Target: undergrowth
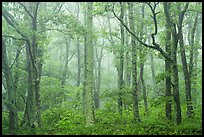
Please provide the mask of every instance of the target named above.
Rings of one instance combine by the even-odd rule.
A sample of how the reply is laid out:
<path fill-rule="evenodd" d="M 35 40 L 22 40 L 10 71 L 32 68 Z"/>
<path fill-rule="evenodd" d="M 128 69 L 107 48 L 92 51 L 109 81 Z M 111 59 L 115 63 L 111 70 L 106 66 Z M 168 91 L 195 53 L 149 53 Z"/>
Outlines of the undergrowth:
<path fill-rule="evenodd" d="M 183 116 L 183 120 L 180 125 L 176 125 L 175 121 L 166 120 L 164 116 L 160 115 L 160 111 L 157 113 L 151 109 L 149 113 L 145 115 L 141 115 L 141 122 L 133 122 L 133 112 L 127 109 L 123 111 L 123 115 L 121 117 L 117 112 L 111 111 L 111 112 L 104 109 L 95 111 L 95 123 L 90 126 L 85 126 L 85 119 L 83 116 L 81 111 L 77 110 L 71 110 L 64 107 L 55 107 L 45 111 L 42 116 L 42 128 L 36 128 L 32 129 L 28 128 L 19 128 L 15 134 L 21 135 L 25 134 L 34 135 L 202 135 L 202 119 L 197 112 L 194 119 L 189 119 Z M 3 134 L 7 132 L 8 129 L 4 126 L 9 126 L 5 118 L 5 114 L 4 113 L 2 124 L 6 124 L 2 126 Z M 141 109 L 141 114 L 143 114 L 143 109 Z"/>

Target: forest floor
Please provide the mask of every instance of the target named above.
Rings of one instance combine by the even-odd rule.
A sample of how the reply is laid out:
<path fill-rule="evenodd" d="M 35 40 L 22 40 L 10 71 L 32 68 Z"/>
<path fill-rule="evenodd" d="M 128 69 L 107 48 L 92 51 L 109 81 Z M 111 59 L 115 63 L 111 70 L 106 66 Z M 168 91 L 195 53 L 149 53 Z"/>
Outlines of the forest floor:
<path fill-rule="evenodd" d="M 169 126 L 161 125 L 156 123 L 152 125 L 140 124 L 132 124 L 124 125 L 104 124 L 102 125 L 96 124 L 92 126 L 88 127 L 86 127 L 82 125 L 74 126 L 75 127 L 69 129 L 65 128 L 57 129 L 49 128 L 51 129 L 42 128 L 38 128 L 28 131 L 29 130 L 24 130 L 18 131 L 18 133 L 16 134 L 23 135 L 21 134 L 40 135 L 202 135 L 202 128 L 192 128 L 194 127 L 186 128 L 188 127 L 184 125 L 178 126 Z"/>
<path fill-rule="evenodd" d="M 150 111 L 148 115 L 142 115 L 143 112 L 141 112 L 141 122 L 138 123 L 133 121 L 132 111 L 124 110 L 122 117 L 116 112 L 111 111 L 107 110 L 97 110 L 95 113 L 95 123 L 90 126 L 85 126 L 85 119 L 80 111 L 74 110 L 75 111 L 62 107 L 57 107 L 46 110 L 43 114 L 42 117 L 42 125 L 40 128 L 38 127 L 32 129 L 27 127 L 21 127 L 17 130 L 15 134 L 20 135 L 202 135 L 202 117 L 200 109 L 192 119 L 186 118 L 183 112 L 184 116 L 180 125 L 177 125 L 174 118 L 170 121 L 165 118 L 165 114 L 160 112 L 163 112 L 162 108 L 156 109 L 161 111 L 157 111 L 152 107 L 154 111 Z M 2 127 L 3 135 L 8 133 L 8 121 L 5 121 L 7 117 L 3 112 L 2 123 Z M 20 120 L 22 120 L 21 116 L 19 116 Z"/>

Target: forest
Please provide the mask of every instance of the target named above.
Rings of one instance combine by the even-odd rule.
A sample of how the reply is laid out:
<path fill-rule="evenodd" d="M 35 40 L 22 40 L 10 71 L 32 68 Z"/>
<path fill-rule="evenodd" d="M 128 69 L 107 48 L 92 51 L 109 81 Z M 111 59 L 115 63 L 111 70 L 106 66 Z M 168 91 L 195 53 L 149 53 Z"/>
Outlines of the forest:
<path fill-rule="evenodd" d="M 2 2 L 2 135 L 202 135 L 202 2 Z"/>

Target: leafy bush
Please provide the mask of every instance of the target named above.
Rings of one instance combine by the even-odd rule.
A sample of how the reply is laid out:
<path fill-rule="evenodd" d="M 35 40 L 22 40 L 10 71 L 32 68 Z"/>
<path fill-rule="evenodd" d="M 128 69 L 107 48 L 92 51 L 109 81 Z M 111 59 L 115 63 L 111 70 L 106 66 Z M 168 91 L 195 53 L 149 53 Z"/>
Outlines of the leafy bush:
<path fill-rule="evenodd" d="M 9 125 L 8 114 L 10 113 L 2 111 L 2 133 L 3 135 L 8 133 L 8 129 Z"/>
<path fill-rule="evenodd" d="M 84 119 L 80 112 L 75 111 L 68 109 L 64 108 L 66 107 L 57 106 L 44 112 L 42 119 L 42 124 L 43 122 L 44 127 L 52 131 L 58 131 L 56 132 L 63 131 L 70 131 L 74 128 L 73 127 L 84 123 Z"/>
<path fill-rule="evenodd" d="M 134 122 L 133 111 L 132 105 L 122 111 L 122 116 L 118 113 L 117 109 L 115 109 L 110 111 L 111 107 L 112 109 L 111 103 L 107 103 L 109 106 L 104 107 L 104 109 L 99 109 L 95 110 L 95 123 L 90 126 L 85 126 L 85 118 L 80 110 L 80 109 L 70 107 L 70 101 L 62 105 L 58 105 L 52 108 L 48 109 L 42 113 L 42 127 L 33 129 L 32 132 L 29 128 L 27 129 L 19 130 L 17 134 L 27 134 L 58 135 L 198 135 L 202 134 L 202 120 L 201 115 L 202 117 L 201 107 L 195 108 L 195 117 L 192 119 L 188 119 L 186 116 L 185 109 L 186 109 L 185 105 L 182 105 L 182 122 L 180 125 L 176 125 L 174 118 L 174 113 L 172 113 L 173 119 L 172 121 L 166 119 L 164 109 L 165 108 L 164 104 L 160 104 L 157 106 L 150 106 L 149 109 L 148 115 L 143 115 L 145 112 L 144 105 L 141 104 L 139 110 L 140 108 L 139 114 L 140 113 L 141 122 Z M 5 127 L 8 127 L 8 113 L 3 113 L 2 120 L 2 130 L 6 133 L 8 129 Z"/>

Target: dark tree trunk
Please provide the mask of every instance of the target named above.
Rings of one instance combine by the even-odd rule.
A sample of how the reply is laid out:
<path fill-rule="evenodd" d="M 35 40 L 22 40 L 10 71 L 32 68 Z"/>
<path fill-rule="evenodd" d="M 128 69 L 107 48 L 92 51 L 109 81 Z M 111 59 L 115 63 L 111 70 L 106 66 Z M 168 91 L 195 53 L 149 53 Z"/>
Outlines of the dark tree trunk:
<path fill-rule="evenodd" d="M 172 35 L 173 39 L 172 55 L 173 61 L 174 61 L 172 65 L 173 71 L 173 91 L 174 99 L 176 106 L 175 111 L 176 109 L 176 121 L 178 125 L 181 124 L 182 119 L 181 114 L 181 106 L 180 102 L 179 87 L 179 80 L 178 73 L 177 58 L 177 51 L 178 41 L 178 37 L 177 35 L 179 34 L 176 34 L 176 26 L 174 23 L 173 37 Z"/>
<path fill-rule="evenodd" d="M 168 99 L 166 103 L 166 118 L 170 120 L 172 119 L 172 105 L 171 107 L 172 102 L 170 96 L 171 98 L 171 62 L 169 60 L 165 59 L 165 71 L 167 75 L 166 78 L 166 91 L 165 95 L 169 98 Z M 170 8 L 170 4 L 168 3 L 164 3 L 164 10 L 166 18 L 166 52 L 170 57 L 171 55 L 171 33 L 170 29 L 173 27 L 171 27 L 170 10 L 169 12 Z"/>
<path fill-rule="evenodd" d="M 34 94 L 33 85 L 34 87 L 33 82 L 33 71 L 31 65 L 32 65 L 30 57 L 30 53 L 29 51 L 30 45 L 28 44 L 30 44 L 27 40 L 26 45 L 26 50 L 27 66 L 27 73 L 28 75 L 27 80 L 28 84 L 27 82 L 28 87 L 27 85 L 26 101 L 24 112 L 24 115 L 23 120 L 21 124 L 21 126 L 25 124 L 29 126 L 30 128 L 33 124 L 34 126 Z"/>
<path fill-rule="evenodd" d="M 18 72 L 19 66 L 19 56 L 16 60 L 15 70 L 16 69 L 14 74 L 14 78 L 13 82 L 14 80 L 13 85 L 14 83 L 13 87 L 14 85 L 14 97 L 16 100 L 17 86 L 18 88 L 19 76 L 19 70 Z M 17 117 L 15 117 L 16 119 L 15 122 L 16 120 L 15 125 L 16 123 L 15 127 L 18 128 L 18 114 L 17 105 L 15 101 L 15 109 L 16 107 L 15 111 L 15 115 Z M 19 53 L 19 48 L 16 53 L 17 56 Z M 19 47 L 20 49 L 20 46 Z"/>
<path fill-rule="evenodd" d="M 192 118 L 193 116 L 193 108 L 191 94 L 191 81 L 189 72 L 187 63 L 186 58 L 184 43 L 183 38 L 183 34 L 182 27 L 184 15 L 188 7 L 188 3 L 186 3 L 185 8 L 182 12 L 179 4 L 179 7 L 178 5 L 179 15 L 178 32 L 179 42 L 181 54 L 181 59 L 183 67 L 184 76 L 185 84 L 186 97 L 187 111 L 187 116 L 188 118 Z"/>
<path fill-rule="evenodd" d="M 180 39 L 179 44 L 180 42 L 181 54 L 181 58 L 183 66 L 183 69 L 185 81 L 185 87 L 186 95 L 187 111 L 187 116 L 188 118 L 192 118 L 193 116 L 193 108 L 191 94 L 191 83 L 189 74 L 188 67 L 187 65 L 185 52 L 183 40 L 182 30 L 181 29 Z"/>
<path fill-rule="evenodd" d="M 12 75 L 8 64 L 8 59 L 6 47 L 4 40 L 3 38 L 2 40 L 2 66 L 4 75 L 6 80 L 6 84 L 8 96 L 8 106 L 7 104 L 9 111 L 9 134 L 14 134 L 14 132 L 16 128 L 16 121 L 17 123 L 16 118 L 17 118 L 16 111 L 16 101 L 14 88 Z"/>
<path fill-rule="evenodd" d="M 144 70 L 143 72 L 144 68 L 144 63 L 142 63 L 140 67 L 140 78 L 142 86 L 142 89 L 143 93 L 142 91 L 144 103 L 145 109 L 145 115 L 148 114 L 148 105 L 147 98 L 146 87 L 143 76 L 144 76 L 144 72 L 143 74 Z"/>

